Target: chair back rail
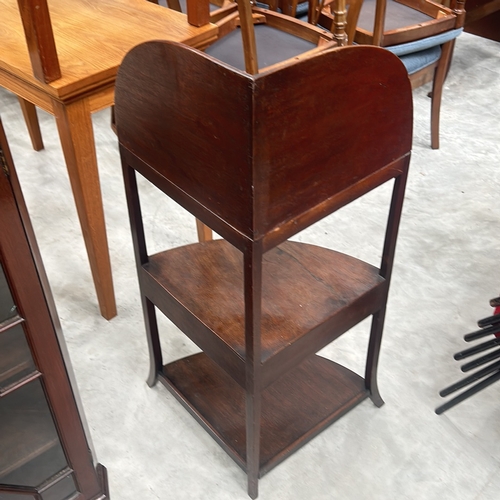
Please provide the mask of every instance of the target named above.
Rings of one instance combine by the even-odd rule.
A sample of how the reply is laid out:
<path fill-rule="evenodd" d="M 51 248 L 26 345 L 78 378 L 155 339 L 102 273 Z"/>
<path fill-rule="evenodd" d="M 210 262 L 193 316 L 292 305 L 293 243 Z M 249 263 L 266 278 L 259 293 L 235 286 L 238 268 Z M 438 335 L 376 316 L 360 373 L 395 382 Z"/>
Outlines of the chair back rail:
<path fill-rule="evenodd" d="M 465 0 L 451 0 L 449 7 L 427 0 L 351 0 L 351 4 L 360 4 L 360 13 L 356 30 L 355 42 L 361 44 L 369 44 L 379 46 L 388 46 L 410 42 L 462 27 L 465 19 Z"/>

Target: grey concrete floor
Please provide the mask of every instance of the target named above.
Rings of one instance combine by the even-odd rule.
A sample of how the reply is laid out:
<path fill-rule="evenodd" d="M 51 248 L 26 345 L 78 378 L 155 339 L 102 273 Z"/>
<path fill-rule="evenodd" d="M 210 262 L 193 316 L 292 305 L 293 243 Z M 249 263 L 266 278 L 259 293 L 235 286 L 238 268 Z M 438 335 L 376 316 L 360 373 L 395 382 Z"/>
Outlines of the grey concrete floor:
<path fill-rule="evenodd" d="M 430 150 L 428 86 L 414 91 L 415 117 L 413 156 L 402 221 L 379 372 L 379 385 L 386 404 L 378 410 L 368 399 L 260 480 L 260 499 L 421 499 L 486 500 L 500 498 L 500 382 L 439 417 L 434 413 L 440 389 L 462 377 L 452 354 L 466 347 L 462 335 L 475 329 L 476 320 L 492 313 L 487 301 L 500 292 L 500 44 L 465 34 L 458 39 L 452 68 L 447 80 L 442 107 L 440 151 Z M 0 89 L 0 109 L 57 306 L 99 462 L 108 468 L 112 498 L 116 500 L 246 499 L 246 476 L 162 386 L 147 387 L 148 359 L 116 140 L 109 128 L 109 110 L 94 115 L 95 133 L 119 315 L 109 323 L 99 315 L 87 260 L 53 117 L 39 111 L 46 150 L 33 152 L 15 97 Z M 377 265 L 389 191 L 380 189 L 299 235 L 299 239 L 350 252 Z M 141 183 L 152 250 L 196 241 L 193 218 Z M 365 321 L 322 352 L 362 374 L 369 327 Z M 195 347 L 165 319 L 161 321 L 165 360 L 169 361 L 195 351 Z"/>

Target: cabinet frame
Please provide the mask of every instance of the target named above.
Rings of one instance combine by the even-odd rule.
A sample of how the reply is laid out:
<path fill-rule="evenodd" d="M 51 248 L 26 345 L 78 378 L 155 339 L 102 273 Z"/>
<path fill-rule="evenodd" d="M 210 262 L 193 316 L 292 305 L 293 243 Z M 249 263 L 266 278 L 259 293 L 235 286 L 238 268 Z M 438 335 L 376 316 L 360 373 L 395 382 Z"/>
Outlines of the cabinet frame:
<path fill-rule="evenodd" d="M 53 419 L 79 494 L 74 500 L 97 500 L 109 498 L 106 471 L 104 467 L 96 462 L 77 392 L 75 383 L 61 328 L 39 251 L 3 127 L 0 120 L 0 205 L 1 209 L 0 222 L 0 257 L 9 286 L 20 317 L 24 319 L 23 325 L 35 364 L 38 370 Z M 24 379 L 21 384 L 28 382 Z"/>

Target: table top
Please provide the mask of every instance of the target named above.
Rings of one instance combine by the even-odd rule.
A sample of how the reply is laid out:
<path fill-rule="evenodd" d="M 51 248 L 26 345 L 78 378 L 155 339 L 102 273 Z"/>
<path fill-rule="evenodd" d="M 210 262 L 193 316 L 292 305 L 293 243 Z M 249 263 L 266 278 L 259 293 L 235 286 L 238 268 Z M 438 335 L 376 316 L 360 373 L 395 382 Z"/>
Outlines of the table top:
<path fill-rule="evenodd" d="M 49 0 L 48 3 L 62 76 L 48 85 L 34 79 L 17 2 L 17 0 L 0 0 L 1 21 L 0 26 L 0 74 L 7 73 L 58 98 L 67 99 L 114 81 L 119 66 L 126 53 L 135 46 L 148 40 L 159 39 L 183 42 L 195 47 L 204 46 L 206 42 L 216 36 L 217 29 L 216 25 L 207 25 L 199 28 L 189 25 L 185 15 L 144 0 Z"/>

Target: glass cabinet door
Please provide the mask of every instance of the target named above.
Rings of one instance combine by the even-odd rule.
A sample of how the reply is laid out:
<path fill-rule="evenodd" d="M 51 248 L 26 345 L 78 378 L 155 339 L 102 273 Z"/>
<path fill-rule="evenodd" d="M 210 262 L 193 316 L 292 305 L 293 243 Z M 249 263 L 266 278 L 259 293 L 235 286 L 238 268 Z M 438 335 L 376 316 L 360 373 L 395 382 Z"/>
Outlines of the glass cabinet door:
<path fill-rule="evenodd" d="M 104 500 L 109 498 L 106 469 L 95 458 L 68 358 L 64 340 L 29 216 L 2 124 L 0 118 L 0 500 Z"/>
<path fill-rule="evenodd" d="M 16 315 L 16 307 L 9 289 L 5 275 L 2 267 L 0 265 L 0 325 L 9 319 Z"/>
<path fill-rule="evenodd" d="M 18 313 L 3 269 L 0 264 L 0 500 L 18 500 L 30 498 L 40 500 L 66 500 L 74 496 L 77 492 L 71 469 L 68 465 L 47 400 L 43 386 L 43 377 L 36 368 L 24 330 L 24 320 Z"/>
<path fill-rule="evenodd" d="M 7 391 L 11 385 L 16 383 L 34 373 L 36 369 L 32 359 L 30 349 L 25 336 L 22 324 L 14 324 L 0 333 L 0 395 Z"/>

